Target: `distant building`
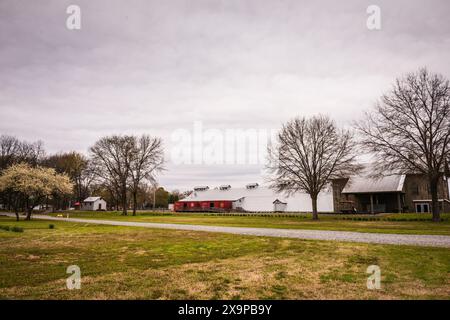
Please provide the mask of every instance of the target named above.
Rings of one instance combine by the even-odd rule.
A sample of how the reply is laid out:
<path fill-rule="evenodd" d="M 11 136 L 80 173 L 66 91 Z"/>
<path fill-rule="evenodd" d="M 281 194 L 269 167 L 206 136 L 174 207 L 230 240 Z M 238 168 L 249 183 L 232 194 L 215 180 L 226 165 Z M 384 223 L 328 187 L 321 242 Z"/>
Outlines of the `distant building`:
<path fill-rule="evenodd" d="M 77 202 L 74 203 L 73 206 L 75 209 L 75 210 L 79 210 L 81 207 L 81 203 L 77 201 Z"/>
<path fill-rule="evenodd" d="M 50 205 L 44 204 L 40 204 L 38 205 L 34 207 L 33 206 L 33 210 L 38 211 L 47 210 L 52 208 L 52 206 Z"/>
<path fill-rule="evenodd" d="M 392 175 L 379 178 L 372 178 L 367 170 L 366 171 L 359 175 L 343 179 L 335 179 L 332 184 L 333 194 L 333 205 L 336 212 L 357 212 L 370 213 L 393 212 L 409 212 L 426 213 L 431 212 L 431 196 L 427 176 L 418 174 Z M 444 174 L 438 187 L 438 193 L 440 212 L 450 212 L 449 186 L 448 179 Z"/>
<path fill-rule="evenodd" d="M 99 197 L 88 197 L 83 201 L 81 206 L 81 210 L 90 211 L 105 211 L 107 207 L 107 203 L 106 202 L 103 198 Z"/>
<path fill-rule="evenodd" d="M 311 200 L 308 194 L 304 193 L 297 193 L 291 196 L 276 192 L 266 187 L 261 187 L 256 183 L 252 183 L 243 188 L 233 188 L 228 185 L 223 185 L 215 189 L 211 189 L 207 186 L 195 187 L 193 192 L 187 197 L 174 203 L 174 211 L 205 212 L 222 212 L 233 211 L 256 212 L 312 212 Z M 333 212 L 333 201 L 331 192 L 322 192 L 318 198 L 318 212 Z"/>
<path fill-rule="evenodd" d="M 419 174 L 393 175 L 376 178 L 371 177 L 367 169 L 365 172 L 348 178 L 334 179 L 331 184 L 331 191 L 325 191 L 319 194 L 318 201 L 318 211 L 324 213 L 383 213 L 408 212 L 427 213 L 431 212 L 431 197 L 427 177 Z M 195 187 L 193 192 L 187 197 L 174 203 L 173 210 L 187 212 L 227 212 L 231 211 L 252 212 L 312 212 L 311 197 L 307 193 L 298 192 L 291 196 L 276 192 L 266 187 L 261 187 L 256 183 L 252 183 L 243 188 L 233 188 L 229 185 L 224 185 L 211 189 L 207 186 Z M 450 179 L 444 175 L 438 187 L 439 206 L 441 212 L 450 212 Z"/>

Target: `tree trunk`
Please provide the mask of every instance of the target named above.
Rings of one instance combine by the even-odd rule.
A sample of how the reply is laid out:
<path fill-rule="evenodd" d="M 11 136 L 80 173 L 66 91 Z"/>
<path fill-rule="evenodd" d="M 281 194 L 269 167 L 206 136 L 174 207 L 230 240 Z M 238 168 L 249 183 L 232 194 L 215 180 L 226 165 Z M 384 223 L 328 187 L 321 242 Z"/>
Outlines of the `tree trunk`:
<path fill-rule="evenodd" d="M 312 203 L 312 219 L 314 220 L 318 220 L 319 218 L 318 219 L 317 204 L 317 195 L 311 195 Z"/>
<path fill-rule="evenodd" d="M 14 201 L 12 201 L 12 197 L 11 193 L 8 194 L 7 205 L 7 211 L 10 211 L 12 206 L 11 207 L 11 203 Z"/>
<path fill-rule="evenodd" d="M 20 197 L 16 196 L 13 201 L 12 205 L 14 209 L 14 212 L 16 217 L 16 221 L 19 221 L 19 198 Z"/>
<path fill-rule="evenodd" d="M 16 217 L 16 221 L 19 221 L 19 212 L 17 204 L 14 206 L 15 215 Z"/>
<path fill-rule="evenodd" d="M 439 222 L 440 220 L 440 214 L 438 196 L 438 189 L 439 177 L 433 177 L 429 179 L 429 180 L 432 204 L 432 221 L 435 222 Z"/>
<path fill-rule="evenodd" d="M 32 205 L 30 206 L 27 200 L 27 214 L 25 220 L 31 220 L 31 218 L 33 207 Z"/>
<path fill-rule="evenodd" d="M 127 201 L 126 188 L 123 188 L 122 195 L 122 215 L 127 215 Z"/>
<path fill-rule="evenodd" d="M 133 211 L 132 215 L 135 216 L 136 216 L 137 200 L 137 191 L 135 190 L 133 190 Z"/>

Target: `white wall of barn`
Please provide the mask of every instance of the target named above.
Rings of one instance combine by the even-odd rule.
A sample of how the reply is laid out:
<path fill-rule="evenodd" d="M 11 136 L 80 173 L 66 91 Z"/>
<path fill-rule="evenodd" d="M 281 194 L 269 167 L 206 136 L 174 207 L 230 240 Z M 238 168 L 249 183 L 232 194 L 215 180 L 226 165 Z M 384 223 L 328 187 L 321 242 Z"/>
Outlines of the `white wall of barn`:
<path fill-rule="evenodd" d="M 304 193 L 298 193 L 294 197 L 285 199 L 282 201 L 287 202 L 287 207 L 286 211 L 312 212 L 312 203 L 311 199 L 309 195 Z M 323 192 L 319 194 L 317 202 L 317 208 L 318 212 L 333 212 L 334 208 L 333 203 L 333 197 L 332 192 Z"/>
<path fill-rule="evenodd" d="M 242 204 L 242 208 L 247 211 L 264 212 L 270 212 L 274 211 L 274 206 L 273 202 L 277 199 L 283 202 L 287 203 L 285 211 L 290 212 L 312 212 L 312 206 L 311 199 L 308 194 L 298 193 L 294 195 L 289 197 L 276 197 L 278 198 L 263 196 L 260 197 L 256 196 L 248 196 L 243 199 Z M 318 212 L 333 212 L 333 198 L 331 192 L 324 192 L 319 194 L 318 201 Z"/>

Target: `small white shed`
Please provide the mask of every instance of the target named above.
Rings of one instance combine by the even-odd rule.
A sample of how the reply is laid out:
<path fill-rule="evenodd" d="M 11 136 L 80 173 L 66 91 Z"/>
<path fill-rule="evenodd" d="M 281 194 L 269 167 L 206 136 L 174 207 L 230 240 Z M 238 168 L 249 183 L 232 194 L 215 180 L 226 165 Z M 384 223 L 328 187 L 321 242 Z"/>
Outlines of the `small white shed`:
<path fill-rule="evenodd" d="M 82 203 L 81 210 L 92 211 L 98 211 L 102 210 L 105 211 L 106 209 L 107 204 L 105 200 L 103 198 L 99 197 L 87 197 Z"/>
<path fill-rule="evenodd" d="M 283 202 L 278 199 L 277 199 L 273 202 L 274 208 L 273 212 L 282 212 L 286 211 L 287 203 L 285 202 Z"/>

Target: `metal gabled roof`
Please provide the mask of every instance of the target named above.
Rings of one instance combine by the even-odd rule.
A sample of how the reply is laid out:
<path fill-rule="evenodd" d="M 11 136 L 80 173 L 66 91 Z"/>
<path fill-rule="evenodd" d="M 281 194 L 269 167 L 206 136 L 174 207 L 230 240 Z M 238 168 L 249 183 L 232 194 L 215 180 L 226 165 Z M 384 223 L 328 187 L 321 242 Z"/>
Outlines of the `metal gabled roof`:
<path fill-rule="evenodd" d="M 221 201 L 235 201 L 248 196 L 257 197 L 271 197 L 275 194 L 273 191 L 267 188 L 257 188 L 253 189 L 241 188 L 230 188 L 225 190 L 217 189 L 210 189 L 202 191 L 196 191 L 192 192 L 190 196 L 179 201 L 181 202 L 198 201 Z"/>
<path fill-rule="evenodd" d="M 346 194 L 351 193 L 371 193 L 394 192 L 402 192 L 405 179 L 405 175 L 393 175 L 377 178 L 370 177 L 368 174 L 360 174 L 362 175 L 354 176 L 350 177 L 348 181 L 342 191 L 342 193 Z"/>
<path fill-rule="evenodd" d="M 94 202 L 101 199 L 101 197 L 90 197 L 86 198 L 83 202 Z"/>

